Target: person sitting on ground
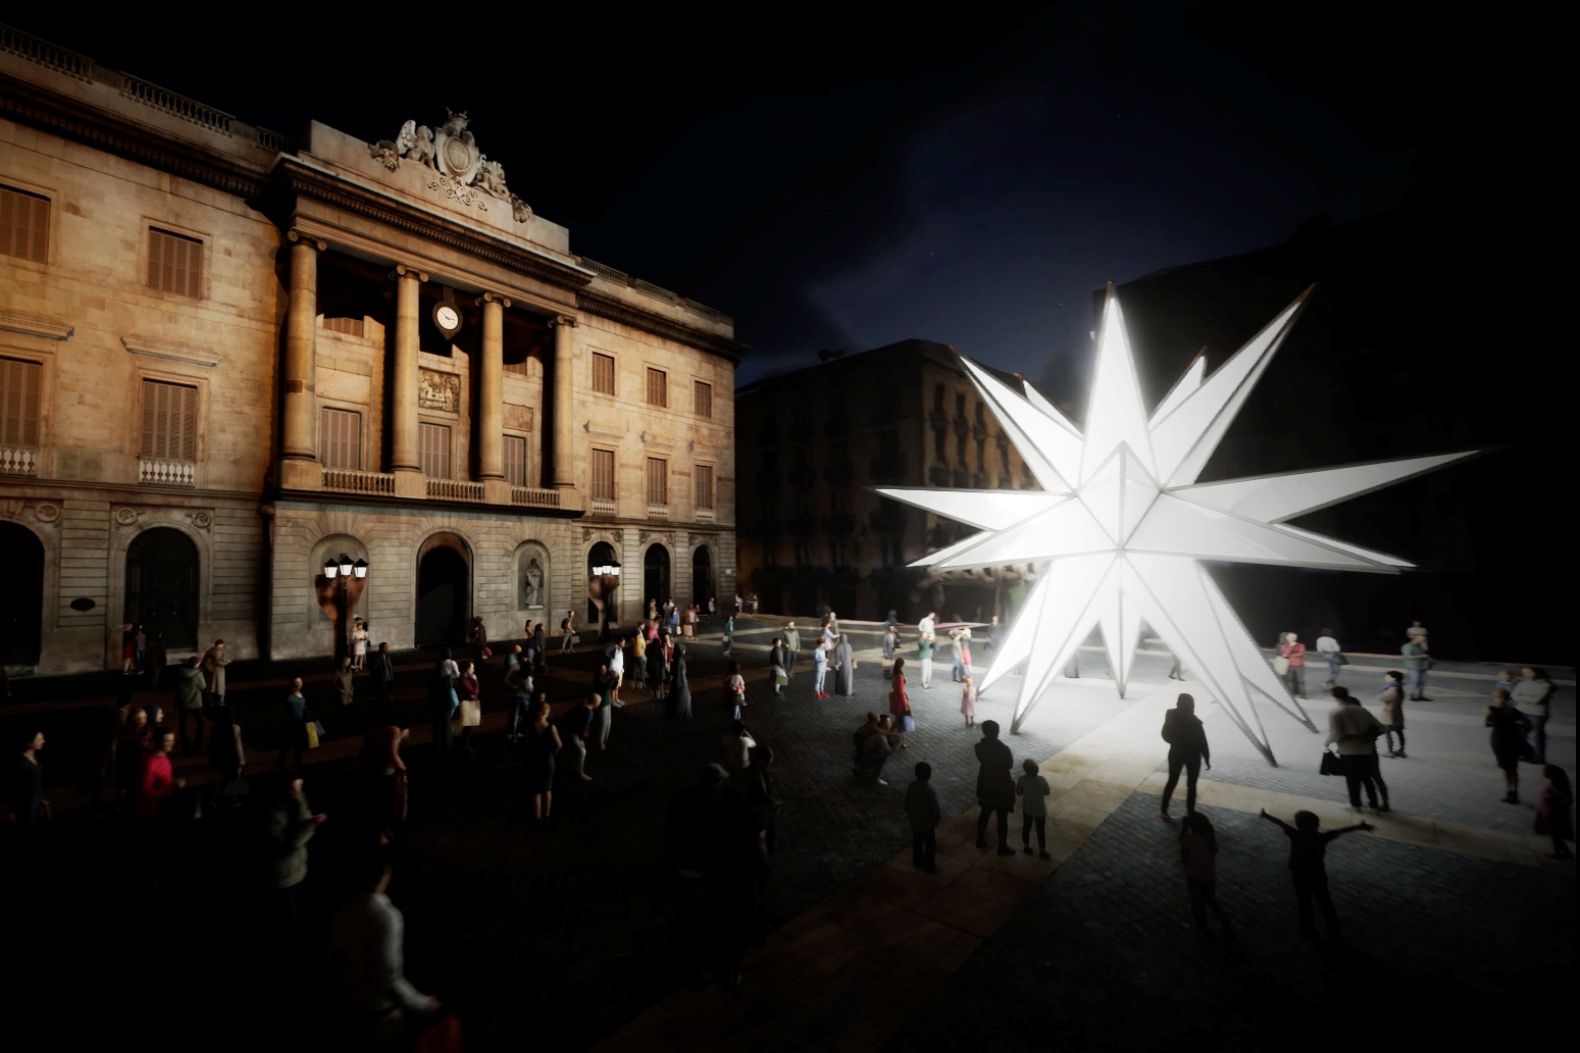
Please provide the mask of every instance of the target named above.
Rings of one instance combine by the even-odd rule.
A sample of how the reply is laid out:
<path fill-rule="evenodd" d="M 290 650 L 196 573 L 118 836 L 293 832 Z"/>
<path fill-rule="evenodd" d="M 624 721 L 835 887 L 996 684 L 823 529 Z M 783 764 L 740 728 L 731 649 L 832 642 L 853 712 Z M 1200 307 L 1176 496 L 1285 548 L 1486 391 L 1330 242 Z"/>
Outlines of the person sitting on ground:
<path fill-rule="evenodd" d="M 889 785 L 880 777 L 889 755 L 897 749 L 900 736 L 893 732 L 891 718 L 887 715 L 880 716 L 876 711 L 868 711 L 866 722 L 852 735 L 855 751 L 855 772 L 858 777 L 869 776 L 879 785 Z"/>

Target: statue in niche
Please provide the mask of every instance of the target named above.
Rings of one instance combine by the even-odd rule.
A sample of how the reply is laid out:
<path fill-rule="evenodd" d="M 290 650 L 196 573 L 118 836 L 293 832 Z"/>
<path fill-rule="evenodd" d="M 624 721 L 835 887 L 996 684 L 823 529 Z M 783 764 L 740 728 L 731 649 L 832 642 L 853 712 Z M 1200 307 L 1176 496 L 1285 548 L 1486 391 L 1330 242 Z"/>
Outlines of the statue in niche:
<path fill-rule="evenodd" d="M 542 609 L 544 605 L 543 600 L 543 573 L 538 561 L 535 557 L 530 560 L 525 573 L 526 597 L 526 609 Z"/>

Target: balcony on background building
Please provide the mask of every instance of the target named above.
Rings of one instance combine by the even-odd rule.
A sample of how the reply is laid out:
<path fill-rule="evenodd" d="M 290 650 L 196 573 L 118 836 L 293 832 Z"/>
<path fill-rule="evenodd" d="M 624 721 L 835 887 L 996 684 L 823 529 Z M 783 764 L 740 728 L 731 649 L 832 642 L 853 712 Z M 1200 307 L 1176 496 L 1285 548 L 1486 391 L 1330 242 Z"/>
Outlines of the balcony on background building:
<path fill-rule="evenodd" d="M 37 476 L 38 450 L 29 447 L 11 446 L 0 446 L 0 475 L 11 476 Z"/>
<path fill-rule="evenodd" d="M 706 508 L 699 507 L 694 510 L 694 516 L 697 521 L 713 521 L 715 518 L 715 511 L 712 507 Z"/>
<path fill-rule="evenodd" d="M 589 515 L 599 517 L 614 517 L 616 513 L 616 501 L 592 498 L 589 505 Z"/>
<path fill-rule="evenodd" d="M 484 501 L 484 488 L 482 483 L 466 481 L 435 478 L 429 477 L 426 483 L 428 497 L 433 498 L 474 502 Z"/>
<path fill-rule="evenodd" d="M 555 508 L 560 507 L 560 494 L 554 490 L 548 490 L 525 487 L 511 487 L 511 501 L 512 505 Z"/>
<path fill-rule="evenodd" d="M 147 458 L 139 458 L 139 482 L 145 484 L 182 487 L 195 487 L 196 463 L 190 461 Z"/>
<path fill-rule="evenodd" d="M 649 503 L 647 506 L 647 514 L 648 518 L 667 518 L 669 510 L 667 504 L 657 504 Z"/>
<path fill-rule="evenodd" d="M 394 494 L 395 490 L 394 474 L 377 473 L 332 469 L 324 469 L 323 474 L 323 489 L 356 493 L 381 494 Z"/>

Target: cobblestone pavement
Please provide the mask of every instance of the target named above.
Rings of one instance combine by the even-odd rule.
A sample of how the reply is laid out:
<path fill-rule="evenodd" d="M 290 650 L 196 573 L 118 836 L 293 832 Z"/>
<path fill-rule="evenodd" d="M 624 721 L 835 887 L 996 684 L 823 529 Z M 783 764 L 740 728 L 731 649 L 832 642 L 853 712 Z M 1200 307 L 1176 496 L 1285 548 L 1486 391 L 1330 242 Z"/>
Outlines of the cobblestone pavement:
<path fill-rule="evenodd" d="M 1523 1015 L 1539 991 L 1557 994 L 1573 981 L 1575 922 L 1574 877 L 1348 833 L 1328 848 L 1332 893 L 1350 948 L 1298 940 L 1284 836 L 1254 815 L 1212 812 L 1220 846 L 1218 898 L 1241 932 L 1239 953 L 1195 934 L 1172 831 L 1156 821 L 1156 797 L 1139 792 L 1128 800 L 973 954 L 884 1047 L 889 1051 L 985 1049 L 1162 1049 L 1256 1051 L 1409 1034 L 1419 1040 L 1442 1041 L 1448 1027 L 1464 1027 L 1462 1034 L 1492 1034 L 1499 1006 L 1512 1008 L 1506 1023 L 1522 1034 L 1546 1033 Z"/>
<path fill-rule="evenodd" d="M 478 736 L 479 757 L 450 774 L 439 772 L 424 745 L 413 749 L 412 819 L 400 842 L 392 898 L 406 912 L 408 972 L 414 982 L 458 1009 L 469 1048 L 504 1047 L 528 1036 L 556 1048 L 583 1048 L 673 990 L 670 917 L 658 868 L 668 796 L 717 756 L 725 722 L 720 686 L 724 668 L 716 637 L 690 642 L 695 721 L 667 722 L 645 694 L 626 687 L 607 752 L 590 758 L 591 784 L 560 774 L 551 829 L 534 831 L 511 749 L 498 732 Z M 765 677 L 767 638 L 742 619 L 733 651 L 748 673 L 747 727 L 776 750 L 778 793 L 786 801 L 779 824 L 770 913 L 787 920 L 880 864 L 910 840 L 900 806 L 912 763 L 930 761 L 944 815 L 959 815 L 974 806 L 974 732 L 962 728 L 956 687 L 942 663 L 930 692 L 910 684 L 919 729 L 889 765 L 887 788 L 856 782 L 850 773 L 850 735 L 869 709 L 885 710 L 888 688 L 875 659 L 862 658 L 855 696 L 814 700 L 806 655 L 783 699 L 776 700 Z M 237 876 L 210 851 L 172 857 L 177 879 L 146 898 L 123 894 L 126 859 L 113 839 L 63 817 L 54 856 L 34 870 L 41 978 L 81 975 L 84 959 L 182 978 L 196 1007 L 256 1016 L 258 988 L 238 977 L 236 935 L 254 947 L 272 944 Z M 1477 759 L 1479 699 L 1418 705 L 1465 716 L 1469 723 L 1413 722 L 1409 760 L 1390 763 L 1395 806 L 1409 812 L 1516 830 L 1528 829 L 1529 814 L 1481 797 L 1493 767 Z M 344 763 L 322 763 L 309 773 L 309 797 L 332 817 L 314 842 L 304 904 L 305 936 L 291 947 L 296 967 L 274 996 L 293 1006 L 314 998 L 323 917 L 342 901 L 350 780 Z M 1216 757 L 1211 778 L 1314 795 L 1343 793 L 1313 771 L 1321 740 L 1274 710 L 1263 715 L 1284 767 L 1269 768 L 1221 714 L 1206 714 Z M 1010 744 L 1017 757 L 1046 758 L 1124 712 L 1098 654 L 1083 654 L 1081 680 L 1062 681 Z M 1474 917 L 1483 907 L 1478 883 L 1517 868 L 1374 840 L 1365 846 L 1350 839 L 1335 849 L 1335 881 L 1343 853 L 1364 846 L 1372 858 L 1402 850 L 1422 893 L 1436 896 L 1434 880 L 1461 890 L 1440 917 Z M 1112 953 L 1137 970 L 1147 961 L 1143 935 L 1161 925 L 1150 906 L 1159 902 L 1170 846 L 1144 821 L 1136 834 L 1152 839 L 1128 845 L 1144 865 L 1139 885 L 1103 906 L 1125 938 Z M 253 748 L 269 760 L 276 684 L 236 688 Z M 563 700 L 581 693 L 593 661 L 585 646 L 573 660 L 551 663 L 550 690 Z M 1573 759 L 1573 690 L 1565 687 L 1554 722 L 1570 729 L 1554 739 L 1553 757 Z M 978 719 L 1009 722 L 1013 683 L 978 703 Z M 165 918 L 171 938 L 126 957 L 147 917 Z M 408 715 L 420 719 L 421 655 L 401 686 Z M 1142 655 L 1136 677 L 1163 682 L 1167 656 Z M 1397 913 L 1409 909 L 1383 881 L 1370 909 Z M 1155 823 L 1155 800 L 1140 792 L 1120 807 Z M 1097 884 L 1121 887 L 1123 850 L 1115 850 Z M 1038 915 L 1017 916 L 982 953 L 1021 928 L 1035 932 Z M 1065 867 L 1108 844 L 1109 822 Z M 485 676 L 485 709 L 500 709 L 490 670 Z M 1011 955 L 1017 982 L 1040 974 L 1015 957 Z M 1016 1005 L 976 994 L 959 1005 Z M 1038 898 L 1073 880 L 1063 868 Z M 852 633 L 858 649 L 877 643 L 875 632 Z M 995 958 L 980 982 L 997 982 Z M 1178 920 L 1179 904 L 1157 909 Z M 981 972 L 971 958 L 960 976 Z M 1220 830 L 1245 819 L 1224 815 Z M 1561 880 L 1545 873 L 1516 881 Z M 1287 898 L 1281 884 L 1268 903 Z"/>

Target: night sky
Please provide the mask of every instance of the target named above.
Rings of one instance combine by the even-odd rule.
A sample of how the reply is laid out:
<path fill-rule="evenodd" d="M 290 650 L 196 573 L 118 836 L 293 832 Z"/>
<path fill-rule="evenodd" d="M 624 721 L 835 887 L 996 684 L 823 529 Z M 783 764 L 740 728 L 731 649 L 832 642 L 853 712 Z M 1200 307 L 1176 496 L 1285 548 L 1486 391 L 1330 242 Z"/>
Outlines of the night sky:
<path fill-rule="evenodd" d="M 821 348 L 857 351 L 913 336 L 946 342 L 987 363 L 1043 380 L 1061 397 L 1087 361 L 1092 289 L 1164 268 L 1269 245 L 1324 211 L 1337 223 L 1389 209 L 1411 192 L 1462 171 L 1492 140 L 1491 70 L 1467 44 L 1476 28 L 1410 20 L 1373 7 L 1354 13 L 1303 4 L 1298 23 L 1276 5 L 1107 3 L 1073 5 L 962 24 L 899 8 L 905 24 L 878 26 L 855 9 L 772 8 L 774 21 L 693 19 L 664 7 L 633 17 L 612 9 L 449 7 L 377 18 L 362 4 L 356 14 L 227 21 L 212 8 L 190 21 L 96 13 L 91 21 L 66 4 L 8 14 L 18 27 L 266 127 L 293 134 L 313 118 L 367 139 L 393 138 L 404 119 L 440 124 L 446 106 L 468 111 L 481 149 L 505 165 L 511 186 L 543 216 L 570 227 L 573 250 L 730 313 L 750 353 L 741 380 L 814 363 Z"/>

